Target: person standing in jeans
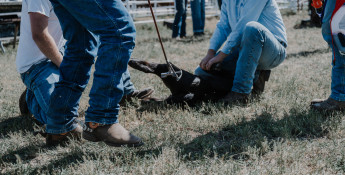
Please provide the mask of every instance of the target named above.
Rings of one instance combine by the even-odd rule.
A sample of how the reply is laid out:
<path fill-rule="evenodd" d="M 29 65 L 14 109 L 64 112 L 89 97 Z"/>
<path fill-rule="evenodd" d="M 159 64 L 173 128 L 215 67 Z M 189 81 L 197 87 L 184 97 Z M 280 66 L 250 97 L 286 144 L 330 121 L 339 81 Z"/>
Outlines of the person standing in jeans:
<path fill-rule="evenodd" d="M 335 30 L 331 26 L 331 21 L 334 22 L 333 17 L 339 12 L 344 12 L 345 8 L 345 0 L 326 0 L 324 6 L 324 12 L 322 15 L 322 34 L 324 39 L 329 45 L 332 49 L 333 53 L 332 58 L 332 71 L 331 80 L 332 78 L 331 87 L 331 92 L 330 96 L 326 99 L 318 100 L 313 100 L 311 103 L 311 108 L 318 111 L 322 112 L 345 111 L 345 78 L 344 80 L 345 74 L 345 54 L 340 52 L 340 47 L 345 47 L 345 44 L 336 45 L 338 44 L 335 41 L 336 37 L 338 37 L 337 34 L 333 33 L 332 29 Z M 339 33 L 338 35 L 342 35 L 343 43 L 345 43 L 344 34 Z"/>
<path fill-rule="evenodd" d="M 194 36 L 199 36 L 204 35 L 205 19 L 205 0 L 192 0 L 190 1 L 192 16 L 193 26 L 193 30 Z"/>
<path fill-rule="evenodd" d="M 51 123 L 55 125 L 47 124 L 46 132 L 53 136 L 53 141 L 58 142 L 68 133 L 72 132 L 77 126 L 74 121 L 78 114 L 79 101 L 84 90 L 89 80 L 91 71 L 91 67 L 95 62 L 95 69 L 93 82 L 89 97 L 89 107 L 86 112 L 85 120 L 86 126 L 82 134 L 84 139 L 95 142 L 102 141 L 111 146 L 140 146 L 144 144 L 141 139 L 133 135 L 121 125 L 118 123 L 119 107 L 119 103 L 124 94 L 124 85 L 122 76 L 127 70 L 128 61 L 135 46 L 135 39 L 136 33 L 133 21 L 123 4 L 121 0 L 50 0 L 61 25 L 64 37 L 67 41 L 64 57 L 59 69 L 60 73 L 60 77 L 59 82 L 55 84 L 55 88 L 51 96 L 50 101 L 49 109 L 47 114 Z"/>
<path fill-rule="evenodd" d="M 175 0 L 175 8 L 176 10 L 172 31 L 173 29 L 172 38 L 176 38 L 179 36 L 180 38 L 184 38 L 186 35 L 186 25 L 187 7 L 187 0 Z"/>

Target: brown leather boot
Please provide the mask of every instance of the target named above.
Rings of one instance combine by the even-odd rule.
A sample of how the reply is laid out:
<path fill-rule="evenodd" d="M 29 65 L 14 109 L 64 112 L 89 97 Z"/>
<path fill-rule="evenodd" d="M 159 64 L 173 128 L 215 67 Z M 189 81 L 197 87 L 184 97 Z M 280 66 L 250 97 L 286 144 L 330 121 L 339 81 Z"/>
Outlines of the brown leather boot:
<path fill-rule="evenodd" d="M 125 104 L 126 102 L 130 102 L 134 99 L 132 98 L 138 98 L 136 99 L 142 100 L 146 98 L 150 97 L 150 95 L 155 91 L 151 88 L 145 88 L 147 89 L 140 90 L 136 90 L 131 93 L 127 95 L 124 95 L 119 103 L 121 106 Z"/>
<path fill-rule="evenodd" d="M 229 93 L 219 101 L 222 102 L 226 104 L 232 104 L 239 103 L 244 104 L 248 103 L 249 98 L 249 94 L 246 94 L 234 92 L 233 91 Z"/>
<path fill-rule="evenodd" d="M 271 70 L 262 70 L 261 69 L 260 74 L 256 82 L 253 83 L 253 86 L 252 93 L 254 96 L 258 96 L 262 94 L 264 90 L 265 86 L 265 82 L 268 81 L 271 73 Z"/>
<path fill-rule="evenodd" d="M 68 132 L 69 133 L 59 134 L 47 134 L 46 139 L 46 145 L 50 147 L 50 146 L 54 146 L 61 145 L 63 146 L 68 143 L 69 140 L 72 139 L 80 140 L 81 139 L 82 131 L 83 133 L 83 128 L 78 124 L 77 128 L 72 131 Z"/>
<path fill-rule="evenodd" d="M 21 95 L 19 99 L 19 106 L 20 112 L 22 116 L 32 116 L 32 115 L 29 110 L 28 107 L 26 100 L 27 87 Z"/>
<path fill-rule="evenodd" d="M 343 101 L 339 101 L 335 100 L 330 97 L 326 100 L 322 100 L 316 99 L 318 100 L 313 100 L 311 103 L 311 108 L 317 111 L 324 112 L 342 111 L 345 109 L 345 102 Z"/>
<path fill-rule="evenodd" d="M 121 125 L 119 123 L 108 125 L 104 125 L 102 126 L 95 123 L 88 123 L 87 129 L 84 130 L 82 135 L 84 139 L 94 142 L 98 142 L 102 141 L 106 143 L 107 145 L 115 147 L 127 146 L 132 147 L 138 147 L 144 145 L 143 141 L 139 138 L 133 135 Z"/>

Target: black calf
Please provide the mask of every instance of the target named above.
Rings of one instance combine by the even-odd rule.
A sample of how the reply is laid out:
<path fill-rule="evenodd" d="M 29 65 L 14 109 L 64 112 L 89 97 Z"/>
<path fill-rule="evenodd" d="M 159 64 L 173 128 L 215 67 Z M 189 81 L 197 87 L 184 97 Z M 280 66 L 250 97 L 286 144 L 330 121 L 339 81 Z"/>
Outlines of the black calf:
<path fill-rule="evenodd" d="M 226 81 L 220 82 L 214 82 L 205 80 L 199 77 L 184 70 L 180 69 L 174 65 L 172 65 L 175 70 L 182 70 L 182 78 L 178 81 L 173 77 L 169 76 L 165 78 L 161 78 L 164 84 L 169 88 L 171 92 L 171 96 L 166 99 L 167 103 L 188 103 L 190 106 L 198 102 L 205 101 L 210 101 L 217 100 L 224 96 L 229 91 L 220 90 L 219 87 L 225 85 L 223 86 L 228 86 L 229 82 L 232 84 L 233 78 Z M 128 64 L 133 68 L 141 71 L 147 73 L 152 73 L 160 77 L 162 73 L 168 72 L 168 68 L 166 64 L 161 64 L 149 63 L 145 61 L 135 60 L 131 59 Z"/>

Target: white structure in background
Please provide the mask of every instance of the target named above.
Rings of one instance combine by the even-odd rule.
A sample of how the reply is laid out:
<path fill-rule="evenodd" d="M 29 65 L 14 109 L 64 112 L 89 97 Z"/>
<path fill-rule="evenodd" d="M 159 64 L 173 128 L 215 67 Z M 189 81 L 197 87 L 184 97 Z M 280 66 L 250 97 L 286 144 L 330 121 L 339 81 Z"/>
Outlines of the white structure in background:
<path fill-rule="evenodd" d="M 144 17 L 150 17 L 151 15 L 147 0 L 122 0 L 127 9 L 136 22 L 134 23 L 141 23 L 152 22 L 152 20 L 147 18 L 145 19 L 138 19 Z M 164 19 L 159 19 L 159 16 L 163 17 L 169 15 L 174 15 L 175 11 L 174 0 L 150 0 L 156 17 L 158 17 L 157 21 L 172 20 L 172 18 L 168 19 L 164 17 Z M 284 9 L 291 10 L 296 13 L 298 9 L 303 7 L 303 5 L 305 9 L 308 5 L 308 0 L 276 0 L 280 8 L 280 9 Z M 218 16 L 220 12 L 218 6 L 218 0 L 205 0 L 205 4 L 206 14 L 207 17 L 214 16 Z M 23 0 L 0 0 L 0 3 L 5 2 L 20 2 Z M 191 14 L 189 4 L 188 6 L 187 13 Z M 189 16 L 190 19 L 190 15 Z"/>
<path fill-rule="evenodd" d="M 292 11 L 295 12 L 304 8 L 308 8 L 308 0 L 276 0 L 276 1 L 278 4 L 280 9 L 287 9 Z"/>
<path fill-rule="evenodd" d="M 150 17 L 151 15 L 147 0 L 125 0 L 124 3 L 127 9 L 137 24 L 140 23 L 144 23 L 153 22 L 152 19 L 147 20 L 137 20 L 137 18 L 144 17 Z M 173 18 L 168 18 L 159 19 L 159 16 L 175 15 L 175 11 L 174 0 L 151 0 L 150 3 L 151 1 L 152 8 L 157 19 L 158 16 L 157 22 L 158 21 L 173 21 Z M 206 17 L 217 16 L 218 16 L 220 12 L 218 7 L 218 3 L 217 0 L 205 0 L 205 3 Z M 190 6 L 188 3 L 187 8 L 187 13 L 191 14 Z M 189 14 L 187 18 L 192 18 Z"/>
<path fill-rule="evenodd" d="M 0 0 L 0 2 L 22 2 L 22 0 Z"/>

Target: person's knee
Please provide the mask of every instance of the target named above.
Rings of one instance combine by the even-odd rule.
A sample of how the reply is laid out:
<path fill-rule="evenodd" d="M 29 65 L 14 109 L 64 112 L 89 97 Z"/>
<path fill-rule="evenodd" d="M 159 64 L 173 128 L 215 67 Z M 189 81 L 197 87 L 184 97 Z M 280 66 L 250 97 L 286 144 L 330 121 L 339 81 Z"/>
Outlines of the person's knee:
<path fill-rule="evenodd" d="M 260 36 L 260 34 L 259 36 L 262 26 L 260 23 L 253 21 L 249 22 L 248 22 L 245 27 L 243 33 L 243 37 L 246 38 L 252 38 Z"/>
<path fill-rule="evenodd" d="M 133 49 L 135 45 L 136 33 L 136 29 L 133 21 L 131 19 L 127 24 L 125 28 L 124 29 L 120 31 L 121 45 L 129 49 Z M 115 43 L 118 41 L 114 41 Z"/>

